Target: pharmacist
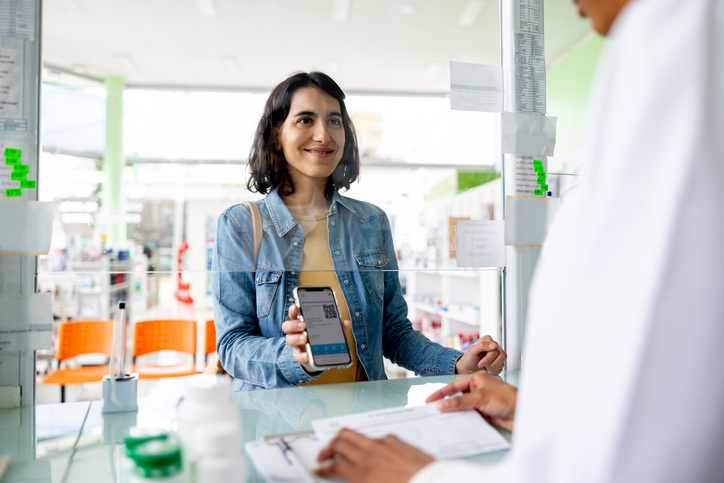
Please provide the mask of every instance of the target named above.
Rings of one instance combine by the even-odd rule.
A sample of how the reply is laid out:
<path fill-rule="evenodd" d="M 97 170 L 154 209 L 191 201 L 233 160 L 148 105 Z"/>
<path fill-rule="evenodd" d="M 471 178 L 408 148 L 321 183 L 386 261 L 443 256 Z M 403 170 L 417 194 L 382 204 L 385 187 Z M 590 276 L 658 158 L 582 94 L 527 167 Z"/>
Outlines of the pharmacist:
<path fill-rule="evenodd" d="M 519 391 L 488 375 L 474 375 L 433 395 L 434 400 L 462 388 L 467 393 L 438 403 L 453 409 L 473 406 L 499 426 L 514 427 L 512 450 L 501 463 L 483 466 L 464 462 L 439 462 L 393 438 L 370 440 L 350 431 L 341 432 L 320 455 L 323 474 L 337 474 L 351 481 L 583 483 L 587 482 L 724 482 L 724 465 L 724 253 L 724 0 L 577 0 L 579 12 L 590 17 L 596 31 L 611 35 L 598 74 L 584 150 L 585 172 L 579 188 L 563 204 L 549 232 L 531 290 L 525 359 Z"/>

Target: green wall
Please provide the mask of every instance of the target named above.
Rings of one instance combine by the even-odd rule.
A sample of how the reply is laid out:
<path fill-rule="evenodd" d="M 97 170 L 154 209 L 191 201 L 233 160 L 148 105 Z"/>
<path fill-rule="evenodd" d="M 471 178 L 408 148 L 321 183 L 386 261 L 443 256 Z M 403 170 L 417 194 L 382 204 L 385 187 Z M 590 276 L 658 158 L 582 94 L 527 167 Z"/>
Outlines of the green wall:
<path fill-rule="evenodd" d="M 555 152 L 555 158 L 568 156 L 578 150 L 581 144 L 588 98 L 591 85 L 594 75 L 595 68 L 604 44 L 604 38 L 596 35 L 547 72 L 547 115 L 558 117 L 557 124 L 557 138 Z"/>

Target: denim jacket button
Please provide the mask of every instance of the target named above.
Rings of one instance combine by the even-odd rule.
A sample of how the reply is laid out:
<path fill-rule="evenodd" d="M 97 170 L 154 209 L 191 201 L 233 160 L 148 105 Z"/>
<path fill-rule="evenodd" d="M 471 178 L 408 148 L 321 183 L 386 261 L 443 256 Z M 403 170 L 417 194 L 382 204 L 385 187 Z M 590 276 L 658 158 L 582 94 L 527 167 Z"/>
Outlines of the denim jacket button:
<path fill-rule="evenodd" d="M 289 300 L 289 302 L 294 302 L 294 298 L 292 297 L 290 297 Z"/>
<path fill-rule="evenodd" d="M 365 344 L 361 344 L 361 349 L 365 349 L 366 345 Z"/>
<path fill-rule="evenodd" d="M 297 272 L 293 271 L 292 270 L 291 275 L 296 275 L 296 273 Z"/>
<path fill-rule="evenodd" d="M 355 312 L 355 316 L 358 317 L 359 317 L 360 313 L 359 312 Z"/>
<path fill-rule="evenodd" d="M 348 284 L 350 282 L 348 280 L 344 280 L 344 284 Z"/>
<path fill-rule="evenodd" d="M 338 251 L 339 250 L 335 251 L 335 255 L 339 255 L 341 253 Z"/>
<path fill-rule="evenodd" d="M 294 242 L 294 244 L 293 244 L 295 247 L 299 245 L 299 243 L 298 242 Z"/>
<path fill-rule="evenodd" d="M 331 225 L 334 226 L 335 225 L 335 221 L 331 221 Z"/>

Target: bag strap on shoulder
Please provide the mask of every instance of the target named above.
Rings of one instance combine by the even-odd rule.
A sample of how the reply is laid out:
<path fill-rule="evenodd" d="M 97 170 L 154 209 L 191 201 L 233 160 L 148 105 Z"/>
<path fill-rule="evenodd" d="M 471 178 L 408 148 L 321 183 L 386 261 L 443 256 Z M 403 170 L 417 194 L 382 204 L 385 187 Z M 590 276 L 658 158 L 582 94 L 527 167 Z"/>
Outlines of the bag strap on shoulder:
<path fill-rule="evenodd" d="M 256 265 L 260 248 L 263 238 L 263 232 L 261 216 L 258 206 L 254 202 L 244 201 L 243 203 L 250 209 L 253 228 L 254 254 L 254 264 Z"/>

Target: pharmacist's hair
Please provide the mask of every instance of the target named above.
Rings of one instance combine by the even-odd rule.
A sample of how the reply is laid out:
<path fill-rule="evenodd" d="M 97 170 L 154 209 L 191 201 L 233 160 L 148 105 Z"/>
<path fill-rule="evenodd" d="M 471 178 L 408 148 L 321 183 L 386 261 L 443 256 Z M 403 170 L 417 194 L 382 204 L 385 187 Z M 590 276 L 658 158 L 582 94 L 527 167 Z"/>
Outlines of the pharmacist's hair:
<path fill-rule="evenodd" d="M 280 187 L 280 195 L 291 195 L 295 189 L 288 171 L 288 166 L 279 142 L 279 137 L 283 123 L 289 114 L 293 95 L 297 90 L 308 87 L 317 88 L 339 101 L 345 136 L 345 142 L 342 159 L 328 180 L 325 192 L 326 199 L 331 199 L 333 192 L 342 188 L 349 189 L 351 185 L 359 176 L 360 164 L 359 151 L 354 127 L 344 103 L 345 95 L 336 82 L 324 73 L 316 72 L 294 74 L 275 87 L 267 100 L 262 117 L 257 127 L 250 153 L 248 167 L 250 175 L 247 186 L 250 191 L 265 194 Z"/>

